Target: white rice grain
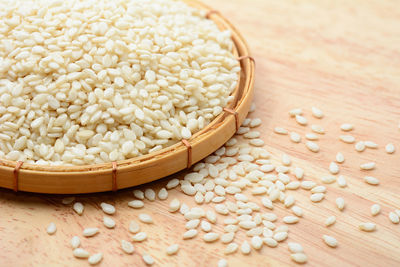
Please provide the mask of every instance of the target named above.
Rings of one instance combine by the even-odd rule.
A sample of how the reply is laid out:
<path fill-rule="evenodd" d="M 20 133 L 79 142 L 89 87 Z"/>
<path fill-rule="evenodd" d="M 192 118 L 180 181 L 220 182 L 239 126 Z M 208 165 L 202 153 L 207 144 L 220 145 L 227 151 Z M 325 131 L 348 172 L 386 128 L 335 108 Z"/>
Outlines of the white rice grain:
<path fill-rule="evenodd" d="M 322 126 L 313 124 L 312 126 L 311 124 L 311 130 L 316 133 L 321 134 L 325 134 L 325 131 L 323 127 Z"/>
<path fill-rule="evenodd" d="M 291 253 L 300 253 L 304 252 L 303 247 L 302 248 L 301 244 L 293 242 L 288 242 L 288 248 Z"/>
<path fill-rule="evenodd" d="M 167 189 L 169 190 L 174 188 L 178 186 L 179 184 L 179 180 L 175 178 L 170 180 L 169 180 L 166 186 Z"/>
<path fill-rule="evenodd" d="M 66 197 L 62 199 L 62 204 L 64 205 L 68 205 L 75 201 L 75 197 L 71 196 L 73 197 Z"/>
<path fill-rule="evenodd" d="M 376 229 L 376 224 L 371 222 L 363 222 L 365 223 L 360 223 L 359 225 L 359 229 L 363 231 L 370 232 L 375 231 Z"/>
<path fill-rule="evenodd" d="M 315 141 L 319 139 L 319 136 L 313 133 L 307 133 L 306 135 L 305 133 L 305 137 L 307 140 L 314 141 Z"/>
<path fill-rule="evenodd" d="M 352 124 L 346 123 L 345 123 L 340 126 L 340 127 L 342 131 L 350 131 L 354 129 L 352 128 L 354 128 Z"/>
<path fill-rule="evenodd" d="M 306 255 L 303 253 L 294 253 L 290 255 L 291 259 L 295 262 L 301 264 L 306 263 L 308 259 Z"/>
<path fill-rule="evenodd" d="M 103 253 L 96 253 L 92 255 L 88 258 L 88 263 L 91 265 L 95 265 L 99 263 L 101 260 L 102 262 L 103 257 Z"/>
<path fill-rule="evenodd" d="M 116 211 L 114 206 L 110 204 L 102 202 L 100 205 L 104 213 L 111 215 L 115 213 L 115 211 Z"/>
<path fill-rule="evenodd" d="M 285 129 L 281 127 L 275 127 L 274 130 L 275 133 L 283 135 L 287 135 L 288 133 L 289 132 Z"/>
<path fill-rule="evenodd" d="M 294 224 L 298 222 L 299 220 L 299 218 L 295 216 L 286 216 L 283 218 L 283 222 L 289 224 Z"/>
<path fill-rule="evenodd" d="M 150 201 L 155 201 L 156 197 L 156 194 L 154 190 L 149 188 L 147 189 L 145 189 L 144 195 L 146 199 L 148 199 Z"/>
<path fill-rule="evenodd" d="M 321 185 L 322 186 L 316 186 L 311 189 L 311 192 L 314 193 L 325 193 L 326 191 L 326 187 Z"/>
<path fill-rule="evenodd" d="M 73 236 L 70 241 L 70 244 L 73 249 L 75 249 L 79 247 L 81 243 L 79 237 L 77 236 Z"/>
<path fill-rule="evenodd" d="M 88 258 L 90 256 L 89 252 L 88 252 L 85 250 L 81 248 L 77 248 L 73 250 L 73 253 L 74 257 L 79 258 Z"/>
<path fill-rule="evenodd" d="M 337 179 L 337 184 L 338 182 L 339 187 L 342 187 L 343 188 L 347 186 L 347 182 L 345 177 L 343 175 L 339 175 Z"/>
<path fill-rule="evenodd" d="M 304 171 L 303 169 L 299 167 L 295 167 L 294 172 L 294 176 L 295 174 L 296 178 L 300 180 L 303 179 L 304 175 Z"/>
<path fill-rule="evenodd" d="M 360 152 L 364 151 L 366 147 L 364 142 L 362 141 L 360 141 L 356 143 L 355 146 L 355 150 L 359 152 Z"/>
<path fill-rule="evenodd" d="M 46 231 L 49 235 L 53 235 L 57 230 L 55 223 L 52 222 L 47 226 Z"/>
<path fill-rule="evenodd" d="M 128 201 L 128 206 L 132 208 L 139 209 L 143 207 L 144 207 L 144 202 L 140 200 L 133 200 L 129 202 Z"/>
<path fill-rule="evenodd" d="M 92 237 L 97 234 L 99 233 L 99 229 L 94 227 L 92 228 L 86 228 L 84 229 L 82 234 L 84 235 L 82 236 L 88 237 Z"/>
<path fill-rule="evenodd" d="M 168 197 L 168 190 L 167 192 L 166 188 L 161 188 L 158 193 L 158 198 L 161 200 L 166 200 Z"/>
<path fill-rule="evenodd" d="M 378 204 L 373 204 L 370 209 L 371 215 L 374 216 L 375 216 L 379 214 L 381 210 L 381 206 Z"/>
<path fill-rule="evenodd" d="M 340 152 L 339 151 L 336 155 L 336 162 L 341 163 L 343 163 L 345 160 L 344 155 Z"/>
<path fill-rule="evenodd" d="M 320 119 L 324 117 L 324 115 L 321 109 L 320 109 L 316 107 L 312 107 L 311 109 L 312 113 L 312 115 L 316 118 Z"/>
<path fill-rule="evenodd" d="M 261 249 L 261 248 L 263 244 L 263 239 L 262 241 L 261 237 L 257 236 L 255 236 L 251 238 L 251 245 L 254 249 L 258 250 Z"/>
<path fill-rule="evenodd" d="M 294 109 L 293 109 L 289 111 L 289 115 L 292 117 L 295 117 L 297 115 L 302 115 L 303 113 L 302 109 L 300 108 L 296 108 Z"/>
<path fill-rule="evenodd" d="M 302 181 L 301 184 L 301 188 L 306 190 L 310 190 L 317 185 L 314 181 Z"/>
<path fill-rule="evenodd" d="M 336 239 L 334 237 L 327 235 L 323 235 L 323 239 L 326 244 L 330 247 L 334 248 L 337 247 L 338 243 Z"/>
<path fill-rule="evenodd" d="M 400 220 L 398 215 L 394 212 L 390 212 L 388 216 L 390 221 L 394 224 L 398 224 Z"/>
<path fill-rule="evenodd" d="M 217 216 L 216 215 L 213 211 L 209 210 L 207 211 L 206 212 L 206 217 L 209 222 L 215 224 L 217 220 Z"/>
<path fill-rule="evenodd" d="M 337 197 L 339 198 L 336 198 L 335 202 L 338 209 L 341 211 L 344 209 L 345 205 L 345 200 L 341 197 Z"/>
<path fill-rule="evenodd" d="M 366 141 L 364 142 L 366 147 L 372 149 L 377 149 L 378 147 L 378 146 L 375 142 L 371 141 Z"/>
<path fill-rule="evenodd" d="M 303 210 L 298 206 L 293 206 L 291 209 L 294 214 L 299 217 L 302 217 L 303 215 Z"/>
<path fill-rule="evenodd" d="M 323 176 L 321 179 L 322 182 L 326 184 L 330 184 L 336 181 L 336 177 L 334 176 Z"/>
<path fill-rule="evenodd" d="M 307 125 L 308 122 L 306 118 L 300 115 L 296 115 L 295 117 L 296 121 L 298 124 L 303 126 Z"/>
<path fill-rule="evenodd" d="M 353 136 L 349 135 L 340 135 L 339 138 L 342 142 L 346 143 L 351 144 L 355 142 L 355 138 Z"/>
<path fill-rule="evenodd" d="M 224 234 L 221 236 L 221 242 L 225 244 L 230 243 L 232 242 L 235 236 L 235 233 L 233 232 L 229 232 Z"/>
<path fill-rule="evenodd" d="M 251 128 L 257 127 L 261 125 L 262 122 L 260 118 L 256 118 L 252 119 L 249 125 Z"/>
<path fill-rule="evenodd" d="M 288 233 L 286 232 L 278 232 L 273 235 L 273 239 L 277 241 L 277 242 L 281 242 L 287 239 L 288 235 Z"/>
<path fill-rule="evenodd" d="M 135 250 L 133 244 L 130 242 L 125 240 L 121 240 L 121 247 L 122 251 L 126 253 L 126 254 L 130 254 L 134 253 Z"/>
<path fill-rule="evenodd" d="M 239 244 L 233 243 L 229 243 L 226 247 L 224 251 L 224 254 L 227 255 L 232 254 L 236 252 L 239 246 L 237 245 Z"/>
<path fill-rule="evenodd" d="M 311 141 L 307 141 L 306 143 L 306 147 L 311 151 L 315 153 L 319 152 L 320 149 L 317 143 Z"/>
<path fill-rule="evenodd" d="M 110 229 L 114 228 L 116 224 L 114 220 L 112 218 L 105 216 L 103 218 L 103 222 L 104 226 Z"/>
<path fill-rule="evenodd" d="M 295 132 L 290 132 L 290 140 L 295 143 L 299 143 L 301 142 L 301 138 L 300 134 L 299 134 Z"/>
<path fill-rule="evenodd" d="M 155 262 L 152 256 L 146 253 L 143 253 L 142 258 L 146 265 L 153 265 Z"/>
<path fill-rule="evenodd" d="M 331 162 L 329 166 L 329 169 L 330 173 L 335 174 L 339 173 L 339 167 L 335 162 Z"/>
<path fill-rule="evenodd" d="M 286 239 L 287 235 L 287 233 L 285 232 L 280 232 L 282 233 L 286 233 L 286 237 L 284 234 L 278 234 L 280 235 L 274 234 L 277 236 L 273 238 L 269 237 L 267 237 L 263 239 L 263 243 L 269 247 L 271 247 L 273 248 L 278 246 L 278 242 L 280 242 L 281 241 L 277 241 L 283 238 Z M 279 239 L 277 240 L 275 239 Z M 284 240 L 280 240 L 282 241 Z"/>
<path fill-rule="evenodd" d="M 285 154 L 283 154 L 281 160 L 283 164 L 283 165 L 288 166 L 292 165 L 291 164 L 291 159 L 289 155 Z"/>
<path fill-rule="evenodd" d="M 364 179 L 365 182 L 371 185 L 379 185 L 379 179 L 376 178 L 371 176 L 365 176 Z"/>
<path fill-rule="evenodd" d="M 140 232 L 136 234 L 131 237 L 132 239 L 132 241 L 137 242 L 141 242 L 147 239 L 147 234 L 144 232 Z"/>
<path fill-rule="evenodd" d="M 251 139 L 249 142 L 249 144 L 256 147 L 260 147 L 264 146 L 265 143 L 264 142 L 262 139 Z"/>
<path fill-rule="evenodd" d="M 374 162 L 366 162 L 368 163 L 364 163 L 360 165 L 360 169 L 363 170 L 371 170 L 375 169 L 376 165 L 376 163 Z"/>
<path fill-rule="evenodd" d="M 200 220 L 198 219 L 192 219 L 194 220 L 190 220 L 185 224 L 185 228 L 189 230 L 190 229 L 194 229 L 198 227 L 200 223 Z"/>
<path fill-rule="evenodd" d="M 310 196 L 310 200 L 313 202 L 319 202 L 323 200 L 325 196 L 325 194 L 323 193 L 316 193 L 314 194 L 313 194 Z"/>
<path fill-rule="evenodd" d="M 172 244 L 174 245 L 170 245 L 166 250 L 167 255 L 171 256 L 177 254 L 179 250 L 179 245 L 177 244 Z"/>
<path fill-rule="evenodd" d="M 140 228 L 141 229 L 139 224 L 135 221 L 131 221 L 128 228 L 129 232 L 133 233 L 135 234 L 140 232 Z"/>
<path fill-rule="evenodd" d="M 177 212 L 175 211 L 179 210 L 180 206 L 181 205 L 179 200 L 176 198 L 172 200 L 169 205 L 169 212 Z"/>
<path fill-rule="evenodd" d="M 187 231 L 183 234 L 183 239 L 191 239 L 195 237 L 196 235 L 197 237 L 198 231 L 195 229 L 191 229 Z"/>
<path fill-rule="evenodd" d="M 133 195 L 138 199 L 143 200 L 144 198 L 144 192 L 140 190 L 136 189 L 134 190 L 133 191 Z"/>
<path fill-rule="evenodd" d="M 84 207 L 82 203 L 78 202 L 76 202 L 75 204 L 74 202 L 73 209 L 78 215 L 82 215 L 84 210 Z"/>
<path fill-rule="evenodd" d="M 325 221 L 325 226 L 328 227 L 334 224 L 335 224 L 336 220 L 336 217 L 334 216 L 329 216 Z"/>
<path fill-rule="evenodd" d="M 227 267 L 228 265 L 227 260 L 223 259 L 220 259 L 218 262 L 217 267 Z"/>
<path fill-rule="evenodd" d="M 395 147 L 392 143 L 388 143 L 385 147 L 385 149 L 386 153 L 391 154 L 393 154 L 395 151 Z"/>
<path fill-rule="evenodd" d="M 240 248 L 242 254 L 246 255 L 250 254 L 251 250 L 251 246 L 250 245 L 247 241 L 243 241 L 243 242 Z"/>

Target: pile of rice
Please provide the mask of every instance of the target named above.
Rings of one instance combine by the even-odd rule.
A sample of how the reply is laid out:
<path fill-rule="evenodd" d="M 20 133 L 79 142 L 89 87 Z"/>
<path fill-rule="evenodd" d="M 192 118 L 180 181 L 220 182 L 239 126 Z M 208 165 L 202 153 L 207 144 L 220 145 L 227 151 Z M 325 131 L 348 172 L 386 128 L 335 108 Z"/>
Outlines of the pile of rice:
<path fill-rule="evenodd" d="M 11 0 L 0 0 L 0 158 L 31 163 L 57 165 L 73 165 L 94 164 L 126 159 L 149 153 L 189 138 L 215 118 L 232 99 L 231 93 L 237 85 L 240 68 L 239 63 L 232 53 L 233 45 L 229 31 L 220 31 L 214 22 L 205 18 L 205 12 L 190 7 L 180 1 L 166 0 Z"/>

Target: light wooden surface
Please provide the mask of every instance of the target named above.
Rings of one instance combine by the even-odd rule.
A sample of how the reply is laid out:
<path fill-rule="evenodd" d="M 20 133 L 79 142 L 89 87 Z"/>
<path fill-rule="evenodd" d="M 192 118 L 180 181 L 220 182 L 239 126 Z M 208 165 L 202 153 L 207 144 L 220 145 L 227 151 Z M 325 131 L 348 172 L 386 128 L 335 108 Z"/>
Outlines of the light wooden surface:
<path fill-rule="evenodd" d="M 328 185 L 327 197 L 321 204 L 311 204 L 308 191 L 298 190 L 292 193 L 305 212 L 304 219 L 290 227 L 289 241 L 301 243 L 309 259 L 308 266 L 400 266 L 400 225 L 391 224 L 387 217 L 389 211 L 400 207 L 400 167 L 400 133 L 398 127 L 400 120 L 400 20 L 400 11 L 397 1 L 374 1 L 356 0 L 352 1 L 238 0 L 205 0 L 208 4 L 221 11 L 239 30 L 246 38 L 257 61 L 255 98 L 258 108 L 251 116 L 262 118 L 263 124 L 259 129 L 275 162 L 285 152 L 293 157 L 293 166 L 303 166 L 306 171 L 306 179 L 318 181 L 322 175 L 328 174 L 327 167 L 339 150 L 345 155 L 346 161 L 341 167 L 341 174 L 346 176 L 349 187 L 341 190 L 336 184 Z M 0 266 L 88 266 L 87 261 L 74 259 L 68 242 L 74 234 L 80 235 L 84 227 L 100 226 L 101 233 L 93 238 L 83 240 L 83 247 L 92 252 L 102 251 L 105 255 L 101 266 L 145 266 L 139 255 L 145 251 L 154 256 L 158 266 L 215 266 L 221 257 L 227 258 L 230 266 L 278 266 L 291 265 L 286 241 L 274 249 L 265 247 L 246 256 L 239 254 L 224 256 L 222 243 L 206 244 L 199 238 L 184 242 L 181 238 L 185 221 L 181 215 L 167 213 L 167 204 L 172 198 L 177 197 L 191 206 L 195 205 L 192 199 L 175 190 L 169 191 L 170 195 L 167 201 L 146 202 L 145 208 L 139 211 L 128 207 L 127 202 L 133 199 L 131 190 L 77 197 L 86 207 L 83 217 L 74 214 L 71 208 L 60 204 L 60 197 L 18 193 L 0 190 Z M 319 142 L 321 153 L 310 153 L 302 144 L 291 144 L 287 136 L 278 136 L 271 131 L 277 125 L 303 134 L 310 131 L 309 127 L 298 126 L 287 114 L 288 109 L 302 106 L 309 121 L 324 126 L 327 132 Z M 124 255 L 119 248 L 119 239 L 129 239 L 126 229 L 129 220 L 135 219 L 140 212 L 151 214 L 157 224 L 142 226 L 149 235 L 148 241 L 136 245 L 135 255 Z M 379 149 L 357 153 L 352 146 L 338 142 L 339 125 L 345 122 L 354 123 L 355 129 L 352 133 L 358 140 L 372 140 L 379 144 Z M 101 200 L 116 204 L 117 213 L 113 216 L 118 224 L 115 230 L 107 230 L 102 225 L 103 214 L 98 208 Z M 379 178 L 382 184 L 377 187 L 367 185 L 361 180 L 366 173 L 359 170 L 359 164 L 367 161 L 377 161 L 377 169 L 367 173 Z M 371 233 L 359 232 L 357 225 L 363 221 L 372 221 L 378 224 L 378 231 Z M 323 233 L 335 236 L 340 244 L 337 249 L 328 248 L 321 240 Z M 164 250 L 171 243 L 178 243 L 182 246 L 177 256 L 167 257 Z M 321 107 L 326 117 L 321 120 L 311 118 L 310 106 Z M 370 206 L 376 202 L 382 204 L 382 214 L 374 218 L 369 215 Z M 343 196 L 347 203 L 344 212 L 338 212 L 334 205 L 334 199 Z M 337 223 L 328 229 L 322 225 L 327 215 L 337 215 Z M 53 237 L 45 233 L 46 225 L 53 220 L 59 229 Z M 383 147 L 390 142 L 395 143 L 398 151 L 392 155 L 385 154 Z M 278 205 L 274 211 L 280 218 L 290 212 Z M 167 178 L 146 186 L 158 188 L 166 184 Z M 243 232 L 234 240 L 240 244 L 245 238 Z M 222 232 L 220 215 L 216 231 Z"/>

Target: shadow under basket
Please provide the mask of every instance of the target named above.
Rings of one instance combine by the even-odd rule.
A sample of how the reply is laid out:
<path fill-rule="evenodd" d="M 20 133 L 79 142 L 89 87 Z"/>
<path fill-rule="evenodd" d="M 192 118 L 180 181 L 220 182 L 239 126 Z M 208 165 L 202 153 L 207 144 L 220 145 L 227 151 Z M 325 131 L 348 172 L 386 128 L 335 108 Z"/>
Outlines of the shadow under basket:
<path fill-rule="evenodd" d="M 162 178 L 182 170 L 201 160 L 216 150 L 232 137 L 247 115 L 250 108 L 253 96 L 253 91 L 255 64 L 253 58 L 249 56 L 247 44 L 235 28 L 218 12 L 197 1 L 187 0 L 186 3 L 193 7 L 207 11 L 207 17 L 215 22 L 221 30 L 230 28 L 234 44 L 234 53 L 240 62 L 241 70 L 238 85 L 232 94 L 235 100 L 217 117 L 211 123 L 188 139 L 158 151 L 130 159 L 121 161 L 102 164 L 78 166 L 45 166 L 5 160 L 0 160 L 0 187 L 12 189 L 16 191 L 22 191 L 55 194 L 74 194 L 113 191 L 146 183 Z"/>

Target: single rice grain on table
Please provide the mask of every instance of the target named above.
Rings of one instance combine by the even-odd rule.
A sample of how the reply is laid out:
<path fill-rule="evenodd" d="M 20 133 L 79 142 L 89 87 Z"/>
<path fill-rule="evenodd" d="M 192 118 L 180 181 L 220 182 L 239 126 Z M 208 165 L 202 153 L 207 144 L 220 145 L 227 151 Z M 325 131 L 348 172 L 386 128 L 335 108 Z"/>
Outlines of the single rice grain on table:
<path fill-rule="evenodd" d="M 333 237 L 328 235 L 323 235 L 323 239 L 327 246 L 328 244 L 328 246 L 333 248 L 337 247 L 338 243 L 336 239 L 336 238 Z"/>
<path fill-rule="evenodd" d="M 95 265 L 99 263 L 101 260 L 102 262 L 103 257 L 103 253 L 96 253 L 92 255 L 88 258 L 88 263 L 91 265 Z"/>
<path fill-rule="evenodd" d="M 316 107 L 312 107 L 311 110 L 312 110 L 312 114 L 315 118 L 322 119 L 324 116 L 324 114 L 322 110 Z M 302 115 L 300 114 L 299 114 L 297 115 Z"/>
<path fill-rule="evenodd" d="M 88 258 L 90 256 L 89 252 L 88 252 L 85 250 L 81 248 L 75 248 L 73 251 L 73 256 L 77 258 Z"/>
<path fill-rule="evenodd" d="M 297 115 L 302 115 L 303 113 L 302 109 L 300 108 L 296 108 L 294 109 L 293 109 L 289 111 L 289 115 L 292 117 L 295 117 Z"/>

